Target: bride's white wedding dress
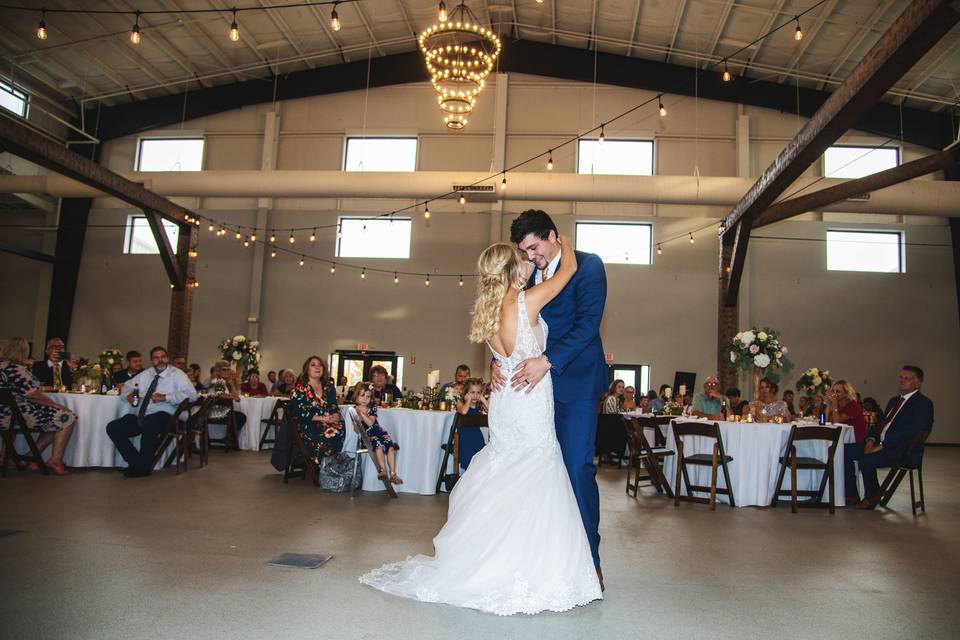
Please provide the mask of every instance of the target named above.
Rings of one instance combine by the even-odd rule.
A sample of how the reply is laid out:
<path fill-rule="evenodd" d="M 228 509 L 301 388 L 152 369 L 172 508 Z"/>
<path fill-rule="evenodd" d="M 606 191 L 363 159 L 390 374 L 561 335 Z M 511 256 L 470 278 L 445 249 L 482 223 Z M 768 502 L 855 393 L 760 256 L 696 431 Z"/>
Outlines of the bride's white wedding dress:
<path fill-rule="evenodd" d="M 507 388 L 491 394 L 489 418 L 490 441 L 474 458 L 449 496 L 448 521 L 434 539 L 435 557 L 419 555 L 402 562 L 386 565 L 361 576 L 360 581 L 388 593 L 427 602 L 445 603 L 503 615 L 567 610 L 603 597 L 578 508 L 555 434 L 553 390 L 549 373 L 529 394 Z M 542 355 L 548 328 L 541 317 L 533 328 L 528 322 L 523 291 L 518 296 L 518 333 L 513 354 L 508 357 L 493 352 L 506 376 L 523 359 Z"/>

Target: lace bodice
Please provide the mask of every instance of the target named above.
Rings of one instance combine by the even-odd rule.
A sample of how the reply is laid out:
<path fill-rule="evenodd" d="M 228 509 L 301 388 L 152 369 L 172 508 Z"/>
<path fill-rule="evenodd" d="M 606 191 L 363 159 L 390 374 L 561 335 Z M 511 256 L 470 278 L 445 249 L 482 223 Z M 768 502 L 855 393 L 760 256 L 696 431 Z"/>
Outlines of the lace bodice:
<path fill-rule="evenodd" d="M 504 372 L 513 370 L 517 364 L 527 358 L 540 356 L 545 348 L 548 327 L 542 317 L 538 315 L 538 321 L 536 326 L 531 326 L 528 319 L 528 315 L 525 303 L 525 291 L 521 291 L 518 295 L 518 305 L 517 334 L 513 351 L 509 357 L 499 353 L 488 344 L 495 357 L 500 364 Z"/>

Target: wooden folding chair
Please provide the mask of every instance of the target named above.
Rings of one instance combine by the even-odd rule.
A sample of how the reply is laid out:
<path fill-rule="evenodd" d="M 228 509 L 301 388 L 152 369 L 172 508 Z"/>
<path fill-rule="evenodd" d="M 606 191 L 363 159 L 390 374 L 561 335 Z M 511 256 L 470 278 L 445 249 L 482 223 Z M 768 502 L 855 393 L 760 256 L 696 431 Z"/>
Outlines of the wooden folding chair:
<path fill-rule="evenodd" d="M 669 498 L 673 498 L 673 492 L 663 473 L 662 466 L 663 459 L 674 454 L 672 450 L 662 447 L 651 447 L 644 431 L 649 425 L 650 418 L 624 418 L 628 446 L 630 453 L 626 486 L 626 494 L 637 497 L 640 481 L 649 480 L 658 493 L 666 493 Z"/>
<path fill-rule="evenodd" d="M 176 465 L 176 474 L 179 475 L 182 462 L 181 458 L 183 454 L 183 445 L 186 439 L 185 420 L 181 422 L 181 415 L 185 413 L 188 420 L 192 409 L 200 405 L 201 401 L 193 401 L 189 399 L 185 399 L 178 405 L 170 419 L 166 428 L 158 438 L 154 452 L 153 465 L 154 469 L 164 459 L 164 455 L 171 443 L 175 444 L 172 456 L 167 457 L 163 466 L 165 468 L 175 461 Z"/>
<path fill-rule="evenodd" d="M 362 453 L 367 453 L 373 461 L 375 467 L 377 467 L 377 461 L 374 447 L 359 417 L 356 413 L 355 407 L 348 412 L 352 425 L 358 436 L 358 445 L 355 460 L 355 475 L 359 467 Z M 398 498 L 398 495 L 389 477 L 383 477 L 382 482 L 386 491 L 391 498 Z M 353 490 L 350 495 L 353 496 Z"/>
<path fill-rule="evenodd" d="M 200 467 L 203 468 L 209 461 L 209 433 L 207 423 L 210 411 L 217 398 L 209 396 L 200 401 L 199 409 L 193 413 L 187 423 L 184 446 L 184 471 L 189 469 L 189 459 L 192 455 L 194 450 L 194 443 L 197 443 L 197 451 L 200 457 Z"/>
<path fill-rule="evenodd" d="M 484 428 L 488 427 L 488 416 L 484 414 L 463 414 L 457 413 L 455 417 L 446 443 L 441 444 L 441 448 L 444 452 L 435 489 L 435 495 L 440 495 L 441 485 L 446 485 L 447 491 L 451 491 L 460 477 L 459 438 L 460 429 Z M 451 457 L 453 461 L 454 472 L 448 474 L 446 471 Z"/>
<path fill-rule="evenodd" d="M 797 513 L 798 507 L 828 507 L 831 515 L 835 513 L 834 489 L 835 485 L 834 470 L 834 459 L 842 428 L 821 426 L 800 427 L 793 425 L 789 435 L 785 450 L 785 455 L 779 457 L 780 470 L 771 505 L 775 508 L 781 496 L 790 496 L 792 513 Z M 826 461 L 807 456 L 798 456 L 796 442 L 822 441 L 828 443 Z M 798 490 L 798 472 L 801 469 L 822 471 L 821 481 L 817 490 Z M 791 490 L 783 490 L 782 486 L 788 466 L 791 472 Z M 823 494 L 829 482 L 829 496 L 827 504 L 823 504 Z M 810 500 L 798 501 L 798 496 L 810 497 Z"/>
<path fill-rule="evenodd" d="M 910 442 L 900 462 L 896 465 L 891 467 L 887 475 L 881 484 L 879 492 L 880 500 L 879 505 L 886 507 L 905 475 L 909 474 L 910 483 L 911 505 L 912 514 L 916 517 L 917 507 L 925 514 L 925 506 L 922 473 L 922 461 L 925 442 L 930 434 L 930 429 L 918 433 Z M 917 472 L 919 493 L 920 499 L 916 500 L 913 475 L 913 471 Z M 919 454 L 914 454 L 915 450 L 919 450 Z"/>
<path fill-rule="evenodd" d="M 229 411 L 224 418 L 213 421 L 208 419 L 207 424 L 225 424 L 225 430 L 223 438 L 213 438 L 209 437 L 209 431 L 207 437 L 208 445 L 217 445 L 221 447 L 226 454 L 232 448 L 239 451 L 238 429 L 236 423 L 236 412 L 234 408 L 234 402 L 232 398 L 223 396 L 214 396 L 211 411 L 214 407 L 221 406 L 225 406 L 229 407 Z"/>
<path fill-rule="evenodd" d="M 624 453 L 627 448 L 627 437 L 624 420 L 619 414 L 599 414 L 598 418 L 595 445 L 598 467 L 602 466 L 605 456 L 613 465 L 613 458 L 616 457 L 616 467 L 619 468 L 623 465 Z"/>
<path fill-rule="evenodd" d="M 676 445 L 677 461 L 676 481 L 674 495 L 674 504 L 678 507 L 681 500 L 709 504 L 711 510 L 715 510 L 717 493 L 727 495 L 731 508 L 736 506 L 728 467 L 728 463 L 733 461 L 732 457 L 726 455 L 723 446 L 721 434 L 718 423 L 673 421 L 673 434 Z M 712 454 L 703 454 L 685 455 L 683 438 L 687 436 L 699 436 L 714 439 Z M 707 466 L 711 468 L 711 486 L 692 485 L 688 475 L 687 465 L 700 466 Z M 722 488 L 717 487 L 718 469 L 722 469 L 726 486 Z M 695 497 L 694 492 L 709 492 L 709 498 Z M 688 495 L 683 495 L 683 486 L 681 480 L 686 482 Z"/>
<path fill-rule="evenodd" d="M 13 394 L 9 389 L 0 390 L 0 406 L 6 407 L 11 414 L 9 428 L 0 430 L 4 446 L 3 458 L 0 467 L 0 477 L 6 478 L 7 468 L 11 458 L 16 469 L 24 469 L 28 463 L 34 463 L 38 465 L 43 475 L 50 475 L 50 470 L 43 459 L 32 433 L 39 432 L 39 429 L 30 430 Z M 17 434 L 25 438 L 30 454 L 19 454 L 15 446 Z"/>
<path fill-rule="evenodd" d="M 284 428 L 289 429 L 288 446 L 284 476 L 284 483 L 287 483 L 289 478 L 299 476 L 305 479 L 309 474 L 315 486 L 319 487 L 319 466 L 309 455 L 299 429 L 296 418 L 286 405 L 283 410 L 284 422 Z M 299 465 L 294 456 L 294 446 L 299 451 L 301 460 Z"/>
<path fill-rule="evenodd" d="M 283 421 L 282 414 L 284 408 L 289 401 L 289 398 L 278 398 L 275 403 L 269 418 L 261 420 L 263 427 L 258 447 L 258 451 L 262 451 L 265 444 L 275 444 L 276 440 L 276 433 Z M 274 433 L 274 438 L 267 438 L 272 426 Z"/>

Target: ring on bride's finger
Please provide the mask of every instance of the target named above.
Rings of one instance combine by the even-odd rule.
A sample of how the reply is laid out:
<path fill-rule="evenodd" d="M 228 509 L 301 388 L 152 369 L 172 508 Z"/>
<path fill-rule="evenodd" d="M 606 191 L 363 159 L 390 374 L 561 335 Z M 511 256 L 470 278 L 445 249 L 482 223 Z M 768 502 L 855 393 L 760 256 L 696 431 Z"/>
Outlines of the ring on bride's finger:
<path fill-rule="evenodd" d="M 529 380 L 526 380 L 525 378 L 524 383 L 525 385 L 529 385 Z"/>

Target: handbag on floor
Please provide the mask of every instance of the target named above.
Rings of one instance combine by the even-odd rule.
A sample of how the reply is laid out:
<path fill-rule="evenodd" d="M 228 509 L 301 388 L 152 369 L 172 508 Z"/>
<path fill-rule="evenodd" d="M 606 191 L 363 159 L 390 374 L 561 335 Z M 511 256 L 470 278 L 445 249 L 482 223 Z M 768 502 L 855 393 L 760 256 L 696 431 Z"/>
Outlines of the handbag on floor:
<path fill-rule="evenodd" d="M 322 457 L 320 461 L 320 468 L 319 472 L 320 486 L 322 490 L 333 492 L 348 492 L 352 489 L 359 489 L 362 483 L 362 464 L 356 464 L 355 458 L 356 454 L 348 452 L 341 452 L 330 456 Z"/>

